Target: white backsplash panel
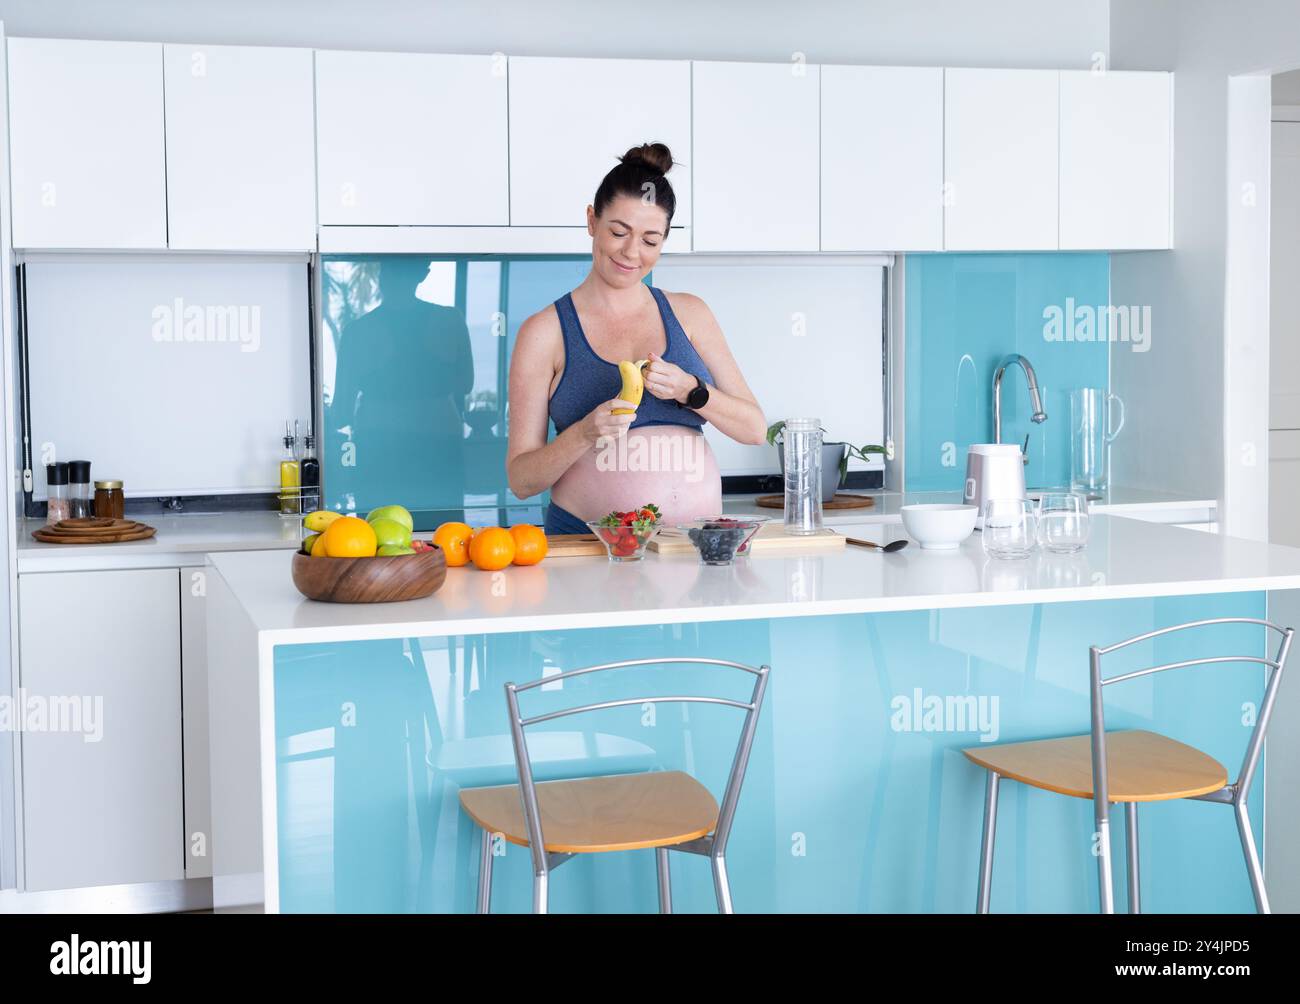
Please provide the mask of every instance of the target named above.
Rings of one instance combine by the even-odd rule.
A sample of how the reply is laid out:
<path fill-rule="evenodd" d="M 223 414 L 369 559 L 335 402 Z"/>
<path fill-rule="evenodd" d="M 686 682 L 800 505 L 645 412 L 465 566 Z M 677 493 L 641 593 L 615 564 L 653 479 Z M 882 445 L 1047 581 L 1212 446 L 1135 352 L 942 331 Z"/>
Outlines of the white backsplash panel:
<path fill-rule="evenodd" d="M 304 260 L 121 260 L 31 261 L 26 277 L 34 498 L 46 498 L 44 465 L 52 460 L 90 459 L 92 478 L 122 478 L 128 497 L 268 491 L 277 488 L 285 418 L 301 418 L 303 434 L 310 414 L 307 265 Z"/>
<path fill-rule="evenodd" d="M 883 267 L 877 264 L 833 263 L 823 258 L 808 264 L 763 264 L 760 258 L 737 263 L 666 257 L 654 268 L 654 284 L 666 290 L 692 293 L 702 298 L 712 310 L 745 377 L 770 423 L 793 416 L 819 417 L 828 439 L 860 445 L 884 443 L 883 369 Z M 778 474 L 779 466 L 775 447 L 739 445 L 708 426 L 704 428 L 723 475 Z M 868 465 L 852 460 L 850 470 L 884 469 L 878 455 Z"/>

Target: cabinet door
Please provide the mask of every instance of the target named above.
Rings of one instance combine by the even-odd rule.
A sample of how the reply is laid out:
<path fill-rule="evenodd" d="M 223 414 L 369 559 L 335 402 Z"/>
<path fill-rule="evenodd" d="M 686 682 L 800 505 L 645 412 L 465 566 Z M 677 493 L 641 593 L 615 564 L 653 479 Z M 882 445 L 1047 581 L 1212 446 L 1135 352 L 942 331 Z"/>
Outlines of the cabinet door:
<path fill-rule="evenodd" d="M 1296 280 L 1300 275 L 1300 122 L 1274 121 L 1272 125 L 1271 221 L 1269 351 L 1270 410 L 1269 429 L 1300 430 L 1300 284 Z M 1270 507 L 1270 519 L 1275 510 Z"/>
<path fill-rule="evenodd" d="M 212 847 L 209 740 L 206 607 L 208 571 L 203 565 L 180 568 L 181 692 L 183 735 L 185 874 L 187 878 L 212 877 Z"/>
<path fill-rule="evenodd" d="M 779 252 L 818 251 L 819 247 L 819 67 L 800 64 L 772 64 L 697 62 L 693 64 L 694 197 L 693 248 L 697 251 L 725 252 L 766 251 Z"/>
<path fill-rule="evenodd" d="M 944 117 L 943 72 L 941 68 L 822 66 L 821 75 L 821 249 L 827 251 L 902 251 L 941 250 L 943 246 L 943 139 Z"/>
<path fill-rule="evenodd" d="M 8 41 L 10 152 L 13 205 L 13 244 L 21 248 L 165 248 L 166 242 L 162 46 L 152 43 L 15 38 Z"/>
<path fill-rule="evenodd" d="M 262 47 L 168 45 L 164 47 L 168 221 L 169 247 L 180 249 L 219 250 L 302 250 L 315 248 L 315 179 L 313 113 L 313 67 L 311 50 Z"/>
<path fill-rule="evenodd" d="M 1171 75 L 1163 72 L 1061 71 L 1060 78 L 1060 245 L 1062 249 L 1154 249 L 1171 247 L 1170 199 Z"/>
<path fill-rule="evenodd" d="M 20 683 L 27 706 L 47 709 L 45 725 L 38 728 L 29 717 L 21 736 L 25 886 L 30 891 L 179 879 L 184 878 L 178 574 L 176 568 L 29 574 L 19 577 Z"/>
<path fill-rule="evenodd" d="M 321 51 L 316 53 L 316 103 L 319 219 L 322 225 L 505 225 L 509 222 L 507 84 L 505 58 L 489 56 Z"/>
<path fill-rule="evenodd" d="M 945 248 L 949 250 L 1050 250 L 1058 247 L 1058 70 L 946 69 L 945 78 Z"/>
<path fill-rule="evenodd" d="M 1269 543 L 1300 547 L 1300 519 L 1296 516 L 1295 500 L 1300 492 L 1300 430 L 1270 430 L 1269 440 Z"/>
<path fill-rule="evenodd" d="M 645 142 L 663 142 L 670 147 L 677 165 L 668 175 L 677 199 L 673 225 L 686 227 L 691 224 L 691 85 L 689 61 L 515 57 L 510 62 L 510 221 L 513 226 L 585 226 L 585 212 L 600 181 L 627 149 Z"/>

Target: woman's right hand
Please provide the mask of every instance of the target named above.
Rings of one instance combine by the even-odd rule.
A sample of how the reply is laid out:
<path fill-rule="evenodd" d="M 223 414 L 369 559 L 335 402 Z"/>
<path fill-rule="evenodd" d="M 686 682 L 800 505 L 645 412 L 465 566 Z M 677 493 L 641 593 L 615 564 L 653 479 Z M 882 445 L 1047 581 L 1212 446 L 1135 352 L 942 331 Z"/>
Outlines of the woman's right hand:
<path fill-rule="evenodd" d="M 583 429 L 585 438 L 592 447 L 598 445 L 602 439 L 608 438 L 612 439 L 625 435 L 635 417 L 636 405 L 624 400 L 616 398 L 599 405 L 588 414 L 583 421 Z M 629 414 L 613 414 L 614 409 L 629 409 Z"/>

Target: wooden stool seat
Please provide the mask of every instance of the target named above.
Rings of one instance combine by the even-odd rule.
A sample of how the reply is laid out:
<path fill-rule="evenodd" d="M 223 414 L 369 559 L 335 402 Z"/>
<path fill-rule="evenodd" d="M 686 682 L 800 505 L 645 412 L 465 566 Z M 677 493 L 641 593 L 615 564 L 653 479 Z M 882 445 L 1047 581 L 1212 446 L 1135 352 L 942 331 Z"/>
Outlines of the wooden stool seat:
<path fill-rule="evenodd" d="M 558 853 L 586 853 L 667 847 L 709 835 L 717 823 L 720 807 L 709 790 L 689 775 L 675 770 L 593 777 L 537 783 L 535 787 L 546 851 Z M 501 833 L 508 842 L 527 847 L 529 843 L 518 784 L 461 790 L 460 804 L 475 823 L 489 833 Z"/>
<path fill-rule="evenodd" d="M 1199 750 L 1159 734 L 1142 730 L 1106 732 L 1109 802 L 1160 801 L 1194 797 L 1219 790 L 1229 783 L 1225 766 Z M 1090 735 L 967 748 L 963 752 L 971 761 L 1002 776 L 1038 788 L 1078 798 L 1092 799 L 1093 789 Z"/>

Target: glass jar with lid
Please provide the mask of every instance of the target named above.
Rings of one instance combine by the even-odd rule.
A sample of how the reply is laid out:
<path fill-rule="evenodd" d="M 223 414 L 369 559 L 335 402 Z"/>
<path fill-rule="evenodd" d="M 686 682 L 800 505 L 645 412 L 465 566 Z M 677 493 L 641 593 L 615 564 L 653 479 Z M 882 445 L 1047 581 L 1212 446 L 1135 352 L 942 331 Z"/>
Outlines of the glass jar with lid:
<path fill-rule="evenodd" d="M 58 462 L 46 465 L 47 483 L 47 525 L 55 524 L 70 517 L 69 491 L 68 486 L 69 474 L 67 462 Z"/>
<path fill-rule="evenodd" d="M 124 497 L 123 482 L 119 480 L 108 479 L 95 481 L 94 506 L 94 513 L 95 517 L 119 519 L 124 518 Z"/>
<path fill-rule="evenodd" d="M 89 518 L 92 514 L 92 502 L 90 472 L 92 462 L 85 460 L 68 461 L 69 481 L 69 498 L 70 518 L 76 519 Z"/>

